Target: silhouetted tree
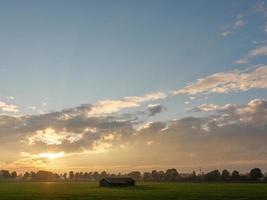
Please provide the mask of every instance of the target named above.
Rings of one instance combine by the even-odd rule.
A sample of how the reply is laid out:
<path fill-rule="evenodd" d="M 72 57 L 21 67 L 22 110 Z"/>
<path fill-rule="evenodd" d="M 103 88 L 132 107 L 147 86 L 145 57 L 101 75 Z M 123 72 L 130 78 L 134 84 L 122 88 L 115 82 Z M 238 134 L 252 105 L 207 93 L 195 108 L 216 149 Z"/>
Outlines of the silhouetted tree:
<path fill-rule="evenodd" d="M 102 171 L 99 178 L 101 179 L 102 178 L 108 177 L 108 175 L 106 171 Z"/>
<path fill-rule="evenodd" d="M 72 180 L 74 179 L 74 173 L 75 172 L 71 171 L 69 173 L 69 179 Z"/>
<path fill-rule="evenodd" d="M 17 178 L 17 172 L 15 171 L 14 170 L 11 174 L 11 176 L 13 179 Z"/>
<path fill-rule="evenodd" d="M 165 175 L 164 171 L 159 171 L 158 174 L 159 175 L 159 179 L 160 181 L 164 181 L 165 177 Z"/>
<path fill-rule="evenodd" d="M 198 178 L 195 171 L 193 171 L 189 176 L 189 180 L 193 181 L 198 180 Z"/>
<path fill-rule="evenodd" d="M 138 171 L 134 171 L 128 174 L 128 176 L 132 178 L 136 181 L 142 180 L 141 179 L 142 177 L 140 172 Z"/>
<path fill-rule="evenodd" d="M 92 175 L 94 180 L 96 181 L 100 180 L 100 174 L 98 172 L 94 172 L 93 175 Z"/>
<path fill-rule="evenodd" d="M 221 178 L 223 181 L 226 181 L 230 179 L 230 174 L 228 170 L 225 169 L 222 171 Z"/>
<path fill-rule="evenodd" d="M 261 178 L 263 177 L 263 173 L 262 173 L 261 169 L 257 168 L 253 168 L 250 172 L 249 177 L 249 179 L 253 181 L 257 181 Z"/>
<path fill-rule="evenodd" d="M 206 174 L 205 175 L 205 180 L 212 181 L 216 181 L 220 180 L 220 174 L 219 170 L 214 170 Z"/>
<path fill-rule="evenodd" d="M 44 171 L 42 170 L 40 171 L 39 171 L 36 173 L 34 178 L 32 178 L 32 180 L 41 181 L 54 181 L 58 180 L 59 176 L 59 175 L 48 171 Z"/>
<path fill-rule="evenodd" d="M 158 172 L 156 170 L 152 170 L 151 175 L 153 181 L 159 181 L 160 180 L 160 176 Z"/>
<path fill-rule="evenodd" d="M 146 181 L 151 181 L 152 180 L 152 176 L 150 172 L 144 172 L 143 175 L 143 180 Z"/>
<path fill-rule="evenodd" d="M 176 169 L 172 168 L 173 169 L 168 169 L 165 174 L 165 180 L 170 181 L 174 181 L 178 179 L 178 175 L 179 175 Z"/>
<path fill-rule="evenodd" d="M 232 173 L 231 178 L 233 181 L 237 181 L 240 180 L 240 175 L 238 171 L 236 170 L 235 169 Z"/>
<path fill-rule="evenodd" d="M 0 178 L 4 179 L 8 179 L 11 178 L 11 175 L 9 171 L 7 170 L 1 170 L 0 173 Z"/>

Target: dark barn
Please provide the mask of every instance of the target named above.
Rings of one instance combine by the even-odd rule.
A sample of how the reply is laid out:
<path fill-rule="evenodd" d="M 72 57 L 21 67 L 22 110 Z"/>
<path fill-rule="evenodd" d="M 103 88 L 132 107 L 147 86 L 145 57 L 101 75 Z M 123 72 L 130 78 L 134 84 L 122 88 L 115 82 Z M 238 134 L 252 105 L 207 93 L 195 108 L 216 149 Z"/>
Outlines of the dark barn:
<path fill-rule="evenodd" d="M 99 181 L 99 186 L 104 187 L 122 187 L 135 186 L 135 180 L 131 178 L 127 178 L 124 177 L 120 178 L 104 178 Z"/>

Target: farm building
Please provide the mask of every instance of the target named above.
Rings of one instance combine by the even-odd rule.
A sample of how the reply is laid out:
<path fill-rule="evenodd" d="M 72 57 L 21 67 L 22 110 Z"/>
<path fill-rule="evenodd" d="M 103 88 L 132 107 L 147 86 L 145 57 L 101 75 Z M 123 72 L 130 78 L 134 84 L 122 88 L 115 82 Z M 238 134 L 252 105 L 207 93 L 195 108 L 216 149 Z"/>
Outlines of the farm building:
<path fill-rule="evenodd" d="M 120 187 L 135 186 L 135 180 L 131 178 L 121 177 L 123 178 L 104 178 L 99 181 L 99 186 L 104 187 Z"/>

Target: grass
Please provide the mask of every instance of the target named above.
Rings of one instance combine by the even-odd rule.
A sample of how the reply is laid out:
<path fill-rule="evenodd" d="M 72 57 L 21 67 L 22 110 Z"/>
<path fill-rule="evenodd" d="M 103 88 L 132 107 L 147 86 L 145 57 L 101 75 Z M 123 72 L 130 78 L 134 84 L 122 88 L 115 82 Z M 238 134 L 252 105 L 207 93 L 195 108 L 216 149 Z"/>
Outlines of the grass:
<path fill-rule="evenodd" d="M 13 183 L 0 183 L 0 199 L 3 200 L 75 200 L 152 200 L 215 200 L 267 200 L 267 184 L 244 184 L 204 183 L 141 183 L 132 188 L 100 188 L 97 183 L 21 183 Z"/>

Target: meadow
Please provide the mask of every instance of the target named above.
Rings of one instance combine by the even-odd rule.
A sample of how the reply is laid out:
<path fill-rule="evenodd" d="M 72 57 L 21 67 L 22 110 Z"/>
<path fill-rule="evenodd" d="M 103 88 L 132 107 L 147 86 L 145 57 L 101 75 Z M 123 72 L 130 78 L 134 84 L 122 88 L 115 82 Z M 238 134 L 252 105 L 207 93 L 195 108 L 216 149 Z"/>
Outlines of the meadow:
<path fill-rule="evenodd" d="M 138 183 L 136 187 L 128 188 L 102 188 L 98 186 L 98 183 L 88 183 L 84 182 L 80 183 L 75 182 L 65 183 L 54 183 L 56 182 L 39 183 L 29 182 L 31 183 L 13 182 L 8 182 L 4 183 L 0 183 L 0 199 L 3 200 L 68 200 L 132 200 L 175 200 L 173 199 L 182 200 L 258 200 L 267 199 L 267 184 L 220 183 Z"/>

